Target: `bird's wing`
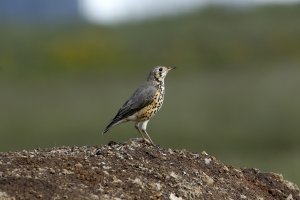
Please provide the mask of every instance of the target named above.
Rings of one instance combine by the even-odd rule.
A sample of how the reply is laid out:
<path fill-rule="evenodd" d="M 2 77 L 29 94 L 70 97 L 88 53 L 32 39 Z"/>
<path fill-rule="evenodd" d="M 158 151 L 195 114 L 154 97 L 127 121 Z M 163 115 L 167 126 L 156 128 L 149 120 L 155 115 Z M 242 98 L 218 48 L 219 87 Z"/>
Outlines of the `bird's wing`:
<path fill-rule="evenodd" d="M 153 101 L 155 93 L 156 93 L 157 89 L 156 87 L 150 84 L 144 84 L 136 90 L 133 94 L 124 104 L 120 109 L 117 115 L 120 115 L 121 118 L 125 118 L 131 115 L 148 105 Z"/>
<path fill-rule="evenodd" d="M 153 101 L 157 88 L 147 81 L 146 83 L 139 87 L 133 94 L 124 104 L 119 110 L 115 117 L 112 120 L 108 125 L 105 130 L 104 133 L 112 126 L 121 120 L 126 118 L 132 115 L 143 108 L 148 105 Z"/>

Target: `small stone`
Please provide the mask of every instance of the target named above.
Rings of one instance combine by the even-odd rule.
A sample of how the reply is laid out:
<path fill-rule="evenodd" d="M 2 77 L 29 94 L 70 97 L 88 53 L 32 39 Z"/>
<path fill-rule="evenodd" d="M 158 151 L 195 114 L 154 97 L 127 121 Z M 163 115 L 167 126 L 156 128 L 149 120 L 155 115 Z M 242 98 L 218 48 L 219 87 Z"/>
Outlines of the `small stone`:
<path fill-rule="evenodd" d="M 107 194 L 106 194 L 100 197 L 102 198 L 99 198 L 105 200 L 112 199 L 108 194 Z"/>
<path fill-rule="evenodd" d="M 55 174 L 55 170 L 52 168 L 49 169 L 49 170 L 51 174 Z"/>
<path fill-rule="evenodd" d="M 228 172 L 229 170 L 227 166 L 224 166 L 223 169 L 224 171 Z"/>
<path fill-rule="evenodd" d="M 78 164 L 75 164 L 75 168 L 77 168 L 78 169 L 83 167 L 84 166 L 80 163 L 76 163 Z"/>
<path fill-rule="evenodd" d="M 160 183 L 156 183 L 156 186 L 157 190 L 161 190 L 162 187 Z"/>
<path fill-rule="evenodd" d="M 149 185 L 154 189 L 157 191 L 160 191 L 162 187 L 160 183 L 157 183 L 151 182 Z"/>
<path fill-rule="evenodd" d="M 142 182 L 139 178 L 135 178 L 132 182 L 142 187 L 143 187 L 143 183 Z"/>
<path fill-rule="evenodd" d="M 211 177 L 204 173 L 203 180 L 206 184 L 207 182 L 207 185 L 211 185 L 215 182 L 214 181 Z"/>
<path fill-rule="evenodd" d="M 43 172 L 47 170 L 43 168 L 38 168 L 38 171 Z"/>
<path fill-rule="evenodd" d="M 179 177 L 177 174 L 172 171 L 170 174 L 170 176 L 174 178 L 174 179 L 178 179 Z"/>
<path fill-rule="evenodd" d="M 288 200 L 294 200 L 292 194 L 288 194 L 290 195 L 285 199 Z"/>
<path fill-rule="evenodd" d="M 116 155 L 116 157 L 122 160 L 125 158 L 121 155 L 121 154 L 117 152 Z"/>
<path fill-rule="evenodd" d="M 283 180 L 284 184 L 291 190 L 299 190 L 297 186 L 293 183 L 289 181 L 285 180 Z"/>
<path fill-rule="evenodd" d="M 102 172 L 106 175 L 108 175 L 110 174 L 106 171 L 104 171 Z"/>
<path fill-rule="evenodd" d="M 74 174 L 75 173 L 71 171 L 66 169 L 63 169 L 62 172 L 65 176 L 66 175 Z"/>
<path fill-rule="evenodd" d="M 170 193 L 169 197 L 170 199 L 171 200 L 184 200 L 180 197 L 177 197 L 174 193 Z"/>
<path fill-rule="evenodd" d="M 159 197 L 161 197 L 163 195 L 162 192 L 159 192 L 155 193 L 155 196 L 160 199 Z"/>
<path fill-rule="evenodd" d="M 94 200 L 99 200 L 99 196 L 94 194 L 91 194 L 89 199 Z"/>
<path fill-rule="evenodd" d="M 8 196 L 5 192 L 1 192 L 0 190 L 0 200 L 15 200 L 15 197 L 12 197 Z"/>
<path fill-rule="evenodd" d="M 168 148 L 169 155 L 170 154 L 174 154 L 174 151 L 172 149 Z"/>
<path fill-rule="evenodd" d="M 122 181 L 115 176 L 113 176 L 113 183 L 119 184 L 117 183 L 122 183 Z"/>
<path fill-rule="evenodd" d="M 106 170 L 111 169 L 111 167 L 107 166 L 103 166 L 102 168 Z"/>
<path fill-rule="evenodd" d="M 28 174 L 29 175 L 24 176 L 29 179 L 30 178 L 32 178 L 32 176 Z"/>
<path fill-rule="evenodd" d="M 115 153 L 113 151 L 109 150 L 107 152 L 108 155 L 113 155 Z"/>
<path fill-rule="evenodd" d="M 204 160 L 206 165 L 209 165 L 211 161 L 211 158 L 205 158 Z"/>
<path fill-rule="evenodd" d="M 193 189 L 196 196 L 198 197 L 202 195 L 203 193 L 202 192 L 202 188 L 200 187 L 196 187 Z"/>
<path fill-rule="evenodd" d="M 102 153 L 101 149 L 97 149 L 95 154 L 98 155 L 102 155 Z"/>
<path fill-rule="evenodd" d="M 242 199 L 246 199 L 248 198 L 244 195 L 240 195 L 240 198 Z"/>

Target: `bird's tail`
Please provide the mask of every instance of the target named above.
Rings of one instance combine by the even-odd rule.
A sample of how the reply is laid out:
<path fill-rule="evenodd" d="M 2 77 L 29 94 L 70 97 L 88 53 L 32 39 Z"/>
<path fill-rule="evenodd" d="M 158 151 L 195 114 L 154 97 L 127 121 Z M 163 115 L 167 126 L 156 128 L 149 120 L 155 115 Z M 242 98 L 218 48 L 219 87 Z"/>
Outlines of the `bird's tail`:
<path fill-rule="evenodd" d="M 106 133 L 110 128 L 123 122 L 124 122 L 124 120 L 120 120 L 120 118 L 118 115 L 113 119 L 112 120 L 112 121 L 108 124 L 104 130 L 103 129 L 102 135 Z"/>
<path fill-rule="evenodd" d="M 117 114 L 106 127 L 103 131 L 102 134 L 103 135 L 112 127 L 121 123 L 125 121 L 127 121 L 123 119 L 122 115 L 119 115 L 119 111 Z"/>
<path fill-rule="evenodd" d="M 112 122 L 109 123 L 103 131 L 102 134 L 103 136 L 114 124 L 113 120 Z"/>

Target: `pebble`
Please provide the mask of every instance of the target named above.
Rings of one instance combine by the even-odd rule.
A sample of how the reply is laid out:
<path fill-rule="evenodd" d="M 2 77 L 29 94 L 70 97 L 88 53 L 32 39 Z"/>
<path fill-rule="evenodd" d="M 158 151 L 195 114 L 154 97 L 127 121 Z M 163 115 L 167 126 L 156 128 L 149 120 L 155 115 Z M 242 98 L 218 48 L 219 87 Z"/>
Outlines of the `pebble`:
<path fill-rule="evenodd" d="M 169 155 L 170 153 L 171 155 L 175 153 L 174 152 L 172 149 L 168 148 Z"/>
<path fill-rule="evenodd" d="M 66 175 L 74 174 L 75 173 L 71 171 L 66 169 L 63 169 L 62 172 L 65 176 Z"/>
<path fill-rule="evenodd" d="M 139 178 L 135 178 L 132 182 L 142 187 L 143 187 L 143 183 L 142 182 Z"/>
<path fill-rule="evenodd" d="M 212 185 L 214 182 L 213 178 L 212 178 L 206 174 L 204 172 L 203 180 L 206 184 L 207 182 L 207 185 Z"/>
<path fill-rule="evenodd" d="M 174 179 L 178 179 L 179 177 L 177 174 L 172 171 L 170 174 L 170 176 L 174 178 Z"/>
<path fill-rule="evenodd" d="M 211 160 L 211 158 L 205 158 L 204 160 L 206 165 L 210 164 Z"/>
<path fill-rule="evenodd" d="M 75 164 L 75 168 L 77 168 L 78 169 L 83 167 L 84 166 L 80 163 L 76 163 L 78 164 Z"/>
<path fill-rule="evenodd" d="M 290 195 L 285 199 L 288 200 L 293 200 L 293 198 L 292 194 L 288 194 Z"/>
<path fill-rule="evenodd" d="M 106 171 L 104 171 L 102 172 L 106 175 L 108 175 L 110 174 Z"/>
<path fill-rule="evenodd" d="M 122 183 L 122 181 L 115 176 L 113 176 L 113 183 Z"/>
<path fill-rule="evenodd" d="M 94 194 L 91 194 L 89 199 L 94 200 L 98 200 L 99 198 L 99 196 Z"/>
<path fill-rule="evenodd" d="M 170 193 L 169 197 L 170 199 L 171 200 L 184 200 L 180 197 L 177 197 L 174 193 Z"/>
<path fill-rule="evenodd" d="M 51 174 L 55 174 L 55 170 L 52 168 L 49 169 L 49 170 Z"/>

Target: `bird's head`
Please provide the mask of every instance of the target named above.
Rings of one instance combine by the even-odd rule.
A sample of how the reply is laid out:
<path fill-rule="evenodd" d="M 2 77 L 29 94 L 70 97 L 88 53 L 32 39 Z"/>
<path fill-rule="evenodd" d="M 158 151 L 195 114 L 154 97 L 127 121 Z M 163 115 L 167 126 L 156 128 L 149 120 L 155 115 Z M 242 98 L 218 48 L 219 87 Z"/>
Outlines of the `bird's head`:
<path fill-rule="evenodd" d="M 158 67 L 154 67 L 150 73 L 148 77 L 148 81 L 150 80 L 154 81 L 163 82 L 164 80 L 164 79 L 170 70 L 174 69 L 177 67 L 172 67 L 160 66 L 156 66 Z"/>

